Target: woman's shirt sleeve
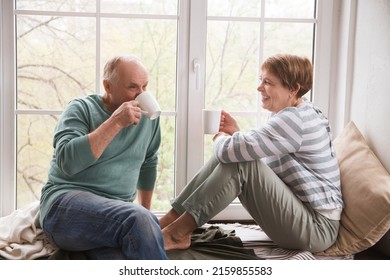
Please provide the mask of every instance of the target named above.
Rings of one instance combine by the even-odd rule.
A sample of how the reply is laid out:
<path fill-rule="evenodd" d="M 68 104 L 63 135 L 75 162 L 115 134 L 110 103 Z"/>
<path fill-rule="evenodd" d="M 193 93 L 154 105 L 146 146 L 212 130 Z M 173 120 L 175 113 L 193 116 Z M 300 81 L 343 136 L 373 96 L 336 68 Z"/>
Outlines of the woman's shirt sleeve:
<path fill-rule="evenodd" d="M 279 155 L 297 152 L 301 146 L 302 140 L 302 128 L 303 122 L 295 108 L 286 108 L 281 112 L 272 116 L 266 124 L 260 128 L 251 130 L 247 132 L 237 132 L 230 136 L 224 136 L 218 137 L 215 143 L 215 154 L 219 161 L 225 163 L 251 161 L 274 155 Z"/>

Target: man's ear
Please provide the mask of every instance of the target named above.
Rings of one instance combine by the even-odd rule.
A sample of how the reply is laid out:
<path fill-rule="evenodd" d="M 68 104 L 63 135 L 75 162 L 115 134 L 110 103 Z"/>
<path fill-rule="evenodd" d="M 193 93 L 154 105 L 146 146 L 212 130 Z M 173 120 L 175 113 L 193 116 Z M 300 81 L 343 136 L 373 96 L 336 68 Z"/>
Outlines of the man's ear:
<path fill-rule="evenodd" d="M 103 84 L 104 88 L 107 93 L 110 93 L 110 82 L 107 80 L 103 80 Z"/>

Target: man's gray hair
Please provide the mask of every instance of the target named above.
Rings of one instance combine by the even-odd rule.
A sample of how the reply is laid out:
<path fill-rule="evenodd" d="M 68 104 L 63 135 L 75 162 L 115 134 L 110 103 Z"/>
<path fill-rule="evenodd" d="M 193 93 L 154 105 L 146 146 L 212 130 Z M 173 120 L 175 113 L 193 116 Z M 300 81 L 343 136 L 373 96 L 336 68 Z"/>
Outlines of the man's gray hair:
<path fill-rule="evenodd" d="M 119 62 L 124 61 L 128 62 L 132 62 L 142 67 L 146 70 L 145 66 L 144 65 L 141 60 L 137 56 L 131 55 L 121 55 L 119 56 L 115 56 L 108 60 L 104 68 L 103 79 L 111 82 L 115 81 L 116 77 L 116 66 L 117 66 Z"/>

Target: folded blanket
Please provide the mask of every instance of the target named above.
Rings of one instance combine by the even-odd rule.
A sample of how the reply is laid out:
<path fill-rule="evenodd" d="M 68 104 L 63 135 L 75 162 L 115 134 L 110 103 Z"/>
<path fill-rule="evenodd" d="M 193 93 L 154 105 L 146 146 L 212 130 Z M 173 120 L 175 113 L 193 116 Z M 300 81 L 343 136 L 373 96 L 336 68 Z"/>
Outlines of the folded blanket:
<path fill-rule="evenodd" d="M 45 258 L 53 253 L 56 249 L 49 241 L 37 222 L 39 210 L 39 201 L 38 201 L 14 211 L 10 215 L 0 218 L 0 258 L 15 260 L 23 260 Z"/>

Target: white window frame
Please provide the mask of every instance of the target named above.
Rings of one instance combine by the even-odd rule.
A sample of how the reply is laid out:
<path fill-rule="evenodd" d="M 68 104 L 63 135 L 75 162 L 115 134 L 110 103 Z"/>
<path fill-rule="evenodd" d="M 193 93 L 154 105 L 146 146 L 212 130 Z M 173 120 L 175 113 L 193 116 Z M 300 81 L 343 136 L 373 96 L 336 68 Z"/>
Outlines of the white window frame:
<path fill-rule="evenodd" d="M 179 15 L 177 72 L 180 77 L 177 83 L 177 91 L 181 97 L 177 99 L 176 110 L 176 123 L 175 186 L 175 195 L 179 194 L 186 183 L 203 164 L 203 137 L 200 126 L 191 126 L 192 123 L 198 123 L 201 117 L 200 112 L 204 105 L 204 87 L 206 44 L 206 21 L 207 0 L 179 0 Z M 1 1 L 0 24 L 0 62 L 1 66 L 0 89 L 0 217 L 7 215 L 16 209 L 16 98 L 15 94 L 16 90 L 15 72 L 16 58 L 14 36 L 15 32 L 14 23 L 14 1 Z M 315 66 L 313 95 L 314 101 L 322 109 L 325 114 L 329 113 L 330 83 L 332 60 L 335 54 L 332 54 L 332 31 L 334 27 L 335 0 L 317 0 L 317 9 L 315 52 L 314 62 Z M 250 217 L 240 204 L 232 204 L 223 212 L 214 219 L 229 220 L 249 219 Z"/>
<path fill-rule="evenodd" d="M 16 174 L 15 167 L 16 159 L 15 150 L 16 146 L 15 113 L 15 83 L 15 56 L 14 33 L 13 1 L 1 1 L 0 28 L 0 63 L 1 67 L 0 88 L 0 217 L 11 213 L 16 207 L 16 191 L 15 182 Z"/>

